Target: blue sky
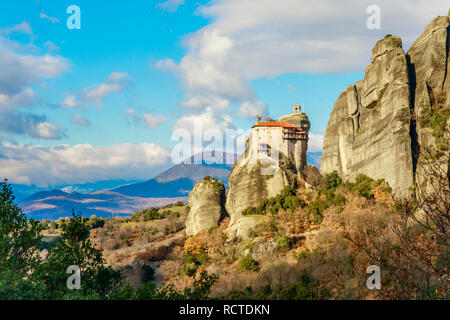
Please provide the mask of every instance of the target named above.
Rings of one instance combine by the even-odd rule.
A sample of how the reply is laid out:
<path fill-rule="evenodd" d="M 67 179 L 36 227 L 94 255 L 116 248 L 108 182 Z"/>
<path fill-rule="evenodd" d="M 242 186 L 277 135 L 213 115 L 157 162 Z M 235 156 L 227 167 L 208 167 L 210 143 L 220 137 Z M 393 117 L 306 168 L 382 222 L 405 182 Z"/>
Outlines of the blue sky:
<path fill-rule="evenodd" d="M 340 92 L 364 76 L 364 69 L 370 62 L 370 51 L 376 41 L 389 32 L 403 37 L 405 50 L 435 15 L 447 13 L 445 1 L 416 1 L 415 8 L 403 0 L 394 4 L 380 0 L 382 29 L 370 30 L 366 27 L 368 0 L 357 4 L 344 0 L 338 5 L 332 1 L 325 0 L 312 3 L 300 0 L 284 0 L 282 5 L 269 1 L 191 1 L 187 0 L 149 1 L 22 0 L 0 2 L 0 59 L 6 60 L 3 71 L 0 64 L 0 160 L 2 167 L 0 175 L 16 183 L 46 185 L 80 183 L 111 179 L 147 179 L 170 165 L 171 133 L 178 128 L 190 129 L 191 122 L 200 121 L 211 128 L 236 128 L 247 129 L 255 122 L 254 114 L 258 113 L 276 118 L 291 111 L 294 104 L 300 104 L 310 118 L 312 137 L 309 150 L 318 152 L 332 107 Z M 68 30 L 66 8 L 74 3 L 81 9 L 81 30 Z"/>

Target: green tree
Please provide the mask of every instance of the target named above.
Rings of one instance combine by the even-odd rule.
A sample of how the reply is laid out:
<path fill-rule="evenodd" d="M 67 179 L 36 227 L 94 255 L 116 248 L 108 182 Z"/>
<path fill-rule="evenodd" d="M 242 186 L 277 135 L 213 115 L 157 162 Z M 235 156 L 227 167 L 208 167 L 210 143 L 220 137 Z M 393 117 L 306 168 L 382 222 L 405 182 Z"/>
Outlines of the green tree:
<path fill-rule="evenodd" d="M 334 190 L 339 186 L 341 185 L 342 181 L 338 174 L 336 170 L 328 174 L 326 174 L 325 179 L 326 189 L 330 190 Z"/>
<path fill-rule="evenodd" d="M 113 270 L 111 267 L 105 267 L 101 252 L 93 247 L 89 239 L 89 226 L 87 220 L 78 215 L 73 212 L 72 217 L 69 221 L 62 225 L 62 233 L 61 238 L 55 247 L 50 250 L 46 259 L 37 272 L 39 281 L 45 289 L 50 299 L 59 298 L 77 299 L 84 298 L 96 298 L 105 299 L 122 284 L 122 275 L 120 271 Z M 80 266 L 81 274 L 81 290 L 69 290 L 66 283 L 69 276 L 66 272 L 68 267 L 72 265 Z"/>
<path fill-rule="evenodd" d="M 30 276 L 40 263 L 39 249 L 41 242 L 40 232 L 42 231 L 43 225 L 35 220 L 27 220 L 25 215 L 19 207 L 14 202 L 14 198 L 11 186 L 5 180 L 0 183 L 0 299 L 28 299 L 39 298 L 41 290 L 32 282 Z"/>

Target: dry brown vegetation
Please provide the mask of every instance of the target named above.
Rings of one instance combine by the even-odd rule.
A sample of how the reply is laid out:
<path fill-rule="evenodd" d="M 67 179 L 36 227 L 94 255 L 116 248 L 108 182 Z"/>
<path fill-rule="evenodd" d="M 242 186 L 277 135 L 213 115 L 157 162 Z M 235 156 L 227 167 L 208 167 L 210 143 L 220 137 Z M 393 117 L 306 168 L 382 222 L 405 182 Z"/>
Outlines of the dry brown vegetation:
<path fill-rule="evenodd" d="M 204 271 L 218 276 L 219 280 L 212 288 L 210 297 L 240 299 L 435 299 L 448 298 L 449 237 L 448 233 L 449 221 L 450 197 L 446 167 L 450 161 L 447 153 L 436 158 L 424 169 L 429 170 L 429 181 L 427 189 L 420 186 L 407 197 L 395 198 L 387 184 L 381 180 L 376 181 L 364 176 L 358 176 L 355 183 L 341 182 L 336 173 L 309 183 L 307 189 L 304 185 L 293 193 L 300 199 L 299 205 L 283 209 L 283 195 L 270 208 L 277 208 L 276 212 L 265 212 L 262 223 L 249 232 L 249 240 L 238 241 L 227 236 L 228 217 L 222 220 L 219 226 L 186 239 L 184 232 L 186 211 L 166 214 L 163 219 L 133 222 L 128 219 L 107 219 L 103 226 L 91 230 L 91 238 L 96 247 L 101 249 L 108 264 L 123 271 L 126 278 L 136 288 L 146 279 L 141 267 L 146 264 L 156 270 L 156 283 L 170 285 L 178 291 L 192 286 Z M 369 290 L 365 284 L 368 276 L 366 272 L 368 265 L 377 265 L 381 268 L 382 290 Z M 286 200 L 292 203 L 292 193 L 285 193 Z"/>

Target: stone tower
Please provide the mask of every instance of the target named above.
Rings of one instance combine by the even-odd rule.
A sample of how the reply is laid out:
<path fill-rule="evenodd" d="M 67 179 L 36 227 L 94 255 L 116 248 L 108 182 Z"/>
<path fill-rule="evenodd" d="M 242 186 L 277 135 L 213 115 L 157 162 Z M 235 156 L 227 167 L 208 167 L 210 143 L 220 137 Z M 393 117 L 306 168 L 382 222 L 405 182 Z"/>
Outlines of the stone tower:
<path fill-rule="evenodd" d="M 306 132 L 306 139 L 299 140 L 295 145 L 295 152 L 296 166 L 298 171 L 300 171 L 305 167 L 307 163 L 306 154 L 308 143 L 308 139 L 310 127 L 310 123 L 308 118 L 306 114 L 301 111 L 301 105 L 294 105 L 292 113 L 281 117 L 278 120 L 281 122 L 285 122 L 294 125 L 298 128 Z"/>

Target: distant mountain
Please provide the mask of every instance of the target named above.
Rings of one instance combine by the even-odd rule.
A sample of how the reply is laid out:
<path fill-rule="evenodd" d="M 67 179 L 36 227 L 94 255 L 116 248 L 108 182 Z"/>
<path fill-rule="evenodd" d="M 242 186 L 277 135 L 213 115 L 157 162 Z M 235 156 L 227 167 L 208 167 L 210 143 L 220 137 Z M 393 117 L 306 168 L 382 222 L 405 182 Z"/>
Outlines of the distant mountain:
<path fill-rule="evenodd" d="M 60 189 L 64 191 L 69 193 L 74 192 L 86 193 L 90 193 L 102 190 L 109 190 L 120 186 L 129 184 L 134 183 L 143 182 L 141 181 L 145 179 L 139 180 L 130 180 L 117 179 L 113 180 L 97 181 L 93 182 L 80 184 L 73 184 L 69 185 L 57 186 L 53 189 Z"/>
<path fill-rule="evenodd" d="M 132 184 L 120 187 L 111 191 L 115 192 L 128 196 L 151 197 L 157 197 L 180 196 L 186 196 L 192 188 L 194 184 L 193 180 L 187 178 L 184 178 L 162 183 L 157 181 L 157 179 L 151 179 L 147 181 L 140 183 Z"/>
<path fill-rule="evenodd" d="M 23 200 L 27 197 L 39 192 L 53 190 L 58 189 L 68 193 L 76 192 L 85 193 L 89 193 L 102 190 L 107 190 L 119 187 L 120 186 L 130 184 L 132 183 L 143 182 L 138 180 L 129 180 L 118 179 L 114 180 L 110 180 L 90 182 L 88 183 L 55 185 L 48 187 L 40 187 L 35 185 L 31 185 L 11 184 L 13 190 L 16 197 L 16 201 L 19 202 Z"/>
<path fill-rule="evenodd" d="M 40 190 L 32 194 L 24 193 L 37 188 L 13 185 L 14 193 L 19 195 L 16 200 L 29 218 L 42 219 L 55 219 L 70 216 L 73 208 L 76 212 L 80 212 L 85 216 L 95 215 L 99 217 L 109 217 L 113 215 L 129 215 L 140 209 L 156 206 L 161 206 L 178 201 L 187 202 L 187 197 L 194 185 L 206 176 L 210 176 L 221 180 L 228 189 L 228 177 L 237 155 L 222 153 L 213 154 L 214 160 L 203 160 L 197 161 L 198 155 L 170 168 L 153 178 L 143 182 L 135 182 L 123 185 L 124 180 L 114 180 L 75 185 L 49 190 Z M 312 165 L 320 166 L 321 152 L 307 152 L 307 162 Z M 76 192 L 83 189 L 96 188 L 101 185 L 106 186 L 113 186 L 122 185 L 108 190 L 96 190 L 92 192 Z"/>
<path fill-rule="evenodd" d="M 226 188 L 228 188 L 227 182 L 231 167 L 222 168 L 218 168 L 214 165 L 202 164 L 179 164 L 167 170 L 156 177 L 145 182 L 132 184 L 121 187 L 111 190 L 129 196 L 152 197 L 163 197 L 186 196 L 196 183 L 200 181 L 206 176 L 210 176 L 219 179 L 225 183 Z"/>
<path fill-rule="evenodd" d="M 18 191 L 14 191 L 13 189 L 13 193 L 15 198 L 15 203 L 18 203 L 22 201 L 29 196 L 29 195 L 22 193 Z"/>
<path fill-rule="evenodd" d="M 112 191 L 130 196 L 149 197 L 162 197 L 187 196 L 195 184 L 200 181 L 206 176 L 210 176 L 215 178 L 224 182 L 226 188 L 228 188 L 228 176 L 238 155 L 218 152 L 212 155 L 215 159 L 210 161 L 204 160 L 198 161 L 199 155 L 194 156 L 180 164 L 174 166 L 160 174 L 154 178 L 144 182 L 132 184 L 113 189 Z M 205 152 L 202 159 L 208 158 Z"/>
<path fill-rule="evenodd" d="M 41 199 L 53 197 L 63 196 L 69 194 L 67 193 L 57 189 L 53 189 L 55 190 L 44 191 L 38 192 L 32 195 L 27 197 L 20 202 L 28 202 Z"/>
<path fill-rule="evenodd" d="M 40 219 L 48 219 L 55 220 L 61 217 L 70 217 L 72 210 L 79 212 L 86 217 L 94 215 L 98 217 L 108 217 L 120 215 L 129 215 L 140 209 L 152 207 L 157 207 L 178 201 L 186 202 L 188 197 L 152 198 L 132 197 L 110 191 L 98 191 L 90 194 L 72 193 L 68 193 L 58 190 L 50 190 L 52 191 L 40 192 L 27 198 L 18 204 L 29 218 Z"/>
<path fill-rule="evenodd" d="M 197 162 L 198 155 L 168 169 L 154 178 L 144 182 L 131 183 L 126 185 L 114 188 L 110 191 L 106 190 L 84 193 L 72 191 L 101 185 L 113 185 L 113 180 L 104 182 L 81 185 L 74 185 L 60 189 L 56 189 L 41 191 L 28 195 L 21 194 L 19 205 L 30 218 L 55 220 L 61 217 L 71 216 L 72 209 L 77 212 L 81 212 L 83 216 L 111 217 L 113 215 L 129 215 L 140 209 L 156 206 L 161 206 L 178 201 L 187 202 L 187 196 L 196 183 L 208 175 L 226 182 L 233 163 L 225 164 L 226 160 L 234 162 L 237 156 L 224 153 L 217 153 L 212 155 L 217 159 L 213 161 L 202 160 Z M 119 183 L 125 180 L 114 180 Z"/>

